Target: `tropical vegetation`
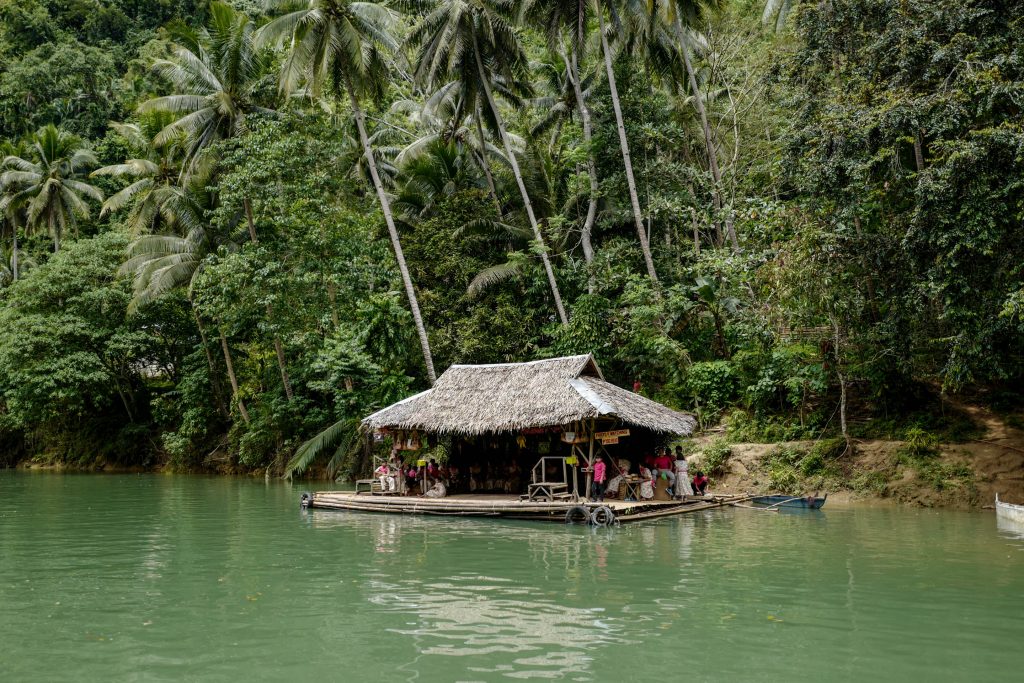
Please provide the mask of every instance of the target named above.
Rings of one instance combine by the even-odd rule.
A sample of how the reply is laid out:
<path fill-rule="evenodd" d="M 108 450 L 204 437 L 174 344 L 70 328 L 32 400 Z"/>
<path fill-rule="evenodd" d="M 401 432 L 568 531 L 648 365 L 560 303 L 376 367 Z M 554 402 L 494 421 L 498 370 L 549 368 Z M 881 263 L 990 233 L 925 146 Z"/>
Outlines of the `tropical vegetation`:
<path fill-rule="evenodd" d="M 932 425 L 944 398 L 967 396 L 1000 407 L 1020 404 L 1024 364 L 1024 5 L 1004 0 L 833 0 L 816 3 L 773 0 L 378 0 L 162 0 L 0 0 L 0 465 L 22 460 L 227 471 L 346 473 L 360 462 L 359 418 L 426 387 L 450 364 L 516 361 L 592 351 L 610 379 L 750 438 L 827 439 L 841 458 L 861 435 L 913 431 Z"/>

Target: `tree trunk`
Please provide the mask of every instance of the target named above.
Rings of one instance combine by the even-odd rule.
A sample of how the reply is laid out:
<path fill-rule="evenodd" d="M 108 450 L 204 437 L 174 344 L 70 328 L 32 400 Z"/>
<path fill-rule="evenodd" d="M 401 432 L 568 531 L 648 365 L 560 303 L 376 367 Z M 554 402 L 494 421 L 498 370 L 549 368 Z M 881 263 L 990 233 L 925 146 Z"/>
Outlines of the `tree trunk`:
<path fill-rule="evenodd" d="M 219 410 L 226 420 L 229 416 L 229 412 L 224 403 L 220 385 L 218 381 L 212 354 L 211 354 L 206 334 L 200 318 L 190 298 L 190 305 L 200 334 L 202 346 L 208 362 L 210 373 L 211 386 L 214 392 Z"/>
<path fill-rule="evenodd" d="M 502 214 L 500 202 L 496 192 L 496 188 L 487 155 L 486 150 L 486 139 L 482 124 L 482 116 L 478 102 L 476 108 L 476 124 L 480 147 L 479 152 L 481 167 L 483 169 L 490 194 L 496 210 L 497 216 L 500 220 Z"/>
<path fill-rule="evenodd" d="M 13 218 L 11 222 L 12 227 L 13 243 L 13 248 L 11 261 L 13 281 L 18 281 L 19 277 L 18 246 L 17 225 Z"/>
<path fill-rule="evenodd" d="M 626 176 L 635 225 L 641 245 L 649 277 L 657 286 L 658 280 L 641 214 L 631 160 L 618 93 L 615 81 L 611 52 L 605 31 L 603 12 L 598 10 L 599 28 L 606 72 L 616 119 L 616 124 Z"/>
<path fill-rule="evenodd" d="M 694 247 L 695 252 L 698 256 L 701 250 L 700 243 L 700 238 L 698 222 L 696 215 L 696 211 L 694 207 L 691 207 L 691 219 L 693 235 Z"/>
<path fill-rule="evenodd" d="M 233 392 L 233 398 L 238 406 L 244 422 L 249 426 L 250 422 L 249 415 L 243 399 L 241 397 L 239 391 L 239 385 L 235 374 L 232 357 L 222 328 L 218 324 L 218 330 L 219 334 L 227 371 Z"/>
<path fill-rule="evenodd" d="M 275 334 L 273 339 L 278 365 L 286 397 L 290 402 L 293 398 L 293 393 L 288 372 L 286 366 L 286 362 L 282 343 L 279 336 Z M 244 197 L 243 203 L 250 239 L 253 244 L 258 244 L 258 240 L 255 228 L 253 212 L 248 197 Z M 268 324 L 272 322 L 272 311 L 269 302 L 266 305 L 266 315 Z"/>
<path fill-rule="evenodd" d="M 922 133 L 919 128 L 914 135 L 914 148 L 916 167 L 919 174 L 925 170 L 925 165 L 923 151 L 923 146 Z"/>
<path fill-rule="evenodd" d="M 61 238 L 59 226 L 54 219 L 52 209 L 48 211 L 48 220 L 49 228 L 53 238 L 55 248 L 54 253 L 59 253 Z"/>
<path fill-rule="evenodd" d="M 595 161 L 593 156 L 592 141 L 592 126 L 589 108 L 586 103 L 581 88 L 577 57 L 574 51 L 571 60 L 563 54 L 571 81 L 582 122 L 584 141 L 588 151 L 587 163 L 590 186 L 590 191 L 587 214 L 581 236 L 581 243 L 583 250 L 586 264 L 591 267 L 594 259 L 594 252 L 592 244 L 592 231 L 596 217 L 599 187 Z M 593 274 L 588 276 L 588 293 L 593 294 L 595 289 Z"/>
<path fill-rule="evenodd" d="M 488 104 L 494 116 L 497 127 L 511 165 L 535 238 L 542 247 L 541 254 L 542 260 L 552 292 L 557 312 L 562 324 L 567 326 L 568 320 L 547 251 L 546 244 L 540 231 L 524 181 L 501 115 L 493 96 L 488 78 L 483 66 L 478 44 L 474 38 L 474 50 L 476 63 Z"/>
<path fill-rule="evenodd" d="M 417 298 L 391 211 L 389 201 L 382 184 L 365 126 L 364 114 L 354 93 L 351 83 L 346 84 L 364 153 L 375 189 L 386 223 L 417 331 L 429 381 L 432 386 L 436 382 L 436 376 L 429 341 L 422 318 Z"/>
<path fill-rule="evenodd" d="M 840 404 L 839 408 L 841 433 L 846 444 L 846 450 L 844 454 L 852 451 L 852 445 L 847 426 L 847 388 L 845 376 L 842 370 L 841 339 L 839 324 L 835 316 L 831 314 L 830 319 L 833 327 L 834 337 L 834 354 L 836 365 L 836 372 L 840 387 Z"/>
<path fill-rule="evenodd" d="M 678 14 L 675 20 L 677 34 L 683 56 L 689 82 L 693 94 L 694 102 L 700 118 L 713 181 L 713 197 L 716 210 L 721 211 L 724 206 L 721 190 L 721 175 L 717 159 L 717 148 L 714 142 L 707 116 L 706 110 L 703 103 L 693 67 L 689 49 Z M 730 215 L 726 222 L 726 233 L 734 251 L 739 252 L 739 247 L 733 220 Z"/>

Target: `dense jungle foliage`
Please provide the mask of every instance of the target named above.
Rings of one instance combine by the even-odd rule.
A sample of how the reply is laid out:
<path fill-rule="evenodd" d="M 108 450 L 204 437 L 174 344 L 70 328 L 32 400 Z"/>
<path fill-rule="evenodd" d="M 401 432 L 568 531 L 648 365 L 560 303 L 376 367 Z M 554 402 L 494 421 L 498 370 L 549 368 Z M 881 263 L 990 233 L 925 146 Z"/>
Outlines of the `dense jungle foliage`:
<path fill-rule="evenodd" d="M 1024 4 L 997 0 L 370 0 L 0 0 L 0 465 L 25 459 L 197 469 L 346 472 L 359 418 L 425 387 L 450 364 L 516 361 L 592 351 L 611 380 L 752 438 L 840 437 L 928 422 L 940 395 L 971 394 L 994 403 L 1016 401 L 1024 371 Z"/>

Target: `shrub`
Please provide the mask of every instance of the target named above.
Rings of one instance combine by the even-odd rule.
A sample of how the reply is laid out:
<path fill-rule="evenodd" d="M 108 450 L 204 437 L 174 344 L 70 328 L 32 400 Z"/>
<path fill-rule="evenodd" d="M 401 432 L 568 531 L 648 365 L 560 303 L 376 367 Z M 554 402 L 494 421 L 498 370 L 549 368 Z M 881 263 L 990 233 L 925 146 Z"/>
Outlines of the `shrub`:
<path fill-rule="evenodd" d="M 703 449 L 700 460 L 702 469 L 708 474 L 721 474 L 724 470 L 725 463 L 732 454 L 732 448 L 725 439 L 716 439 Z"/>

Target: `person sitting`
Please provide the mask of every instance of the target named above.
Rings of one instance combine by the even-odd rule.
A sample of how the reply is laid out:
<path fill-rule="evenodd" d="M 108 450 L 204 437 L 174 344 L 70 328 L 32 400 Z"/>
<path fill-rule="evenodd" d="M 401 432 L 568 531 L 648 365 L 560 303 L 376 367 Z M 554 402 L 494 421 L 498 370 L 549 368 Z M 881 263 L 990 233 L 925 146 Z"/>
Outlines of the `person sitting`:
<path fill-rule="evenodd" d="M 667 490 L 668 495 L 674 497 L 675 492 L 674 489 L 676 482 L 676 477 L 673 468 L 673 462 L 669 455 L 666 448 L 659 448 L 657 456 L 655 460 L 655 476 L 659 476 L 668 480 L 669 484 Z"/>
<path fill-rule="evenodd" d="M 396 488 L 395 478 L 388 463 L 383 463 L 374 471 L 381 483 L 381 492 L 393 492 Z"/>
<path fill-rule="evenodd" d="M 623 482 L 628 476 L 630 465 L 629 460 L 621 459 L 617 464 L 618 473 L 608 481 L 605 491 L 605 495 L 617 498 L 619 494 L 619 490 Z M 613 460 L 613 465 L 615 464 Z"/>
<path fill-rule="evenodd" d="M 436 479 L 431 487 L 424 493 L 424 497 L 437 498 L 444 498 L 447 494 L 447 490 L 441 479 Z"/>
<path fill-rule="evenodd" d="M 641 480 L 639 493 L 641 499 L 649 500 L 653 499 L 655 491 L 654 486 L 654 473 L 645 465 L 641 465 L 640 470 L 640 476 Z"/>
<path fill-rule="evenodd" d="M 695 494 L 703 496 L 706 495 L 706 491 L 709 481 L 707 476 L 702 471 L 698 470 L 695 475 L 692 483 Z"/>

